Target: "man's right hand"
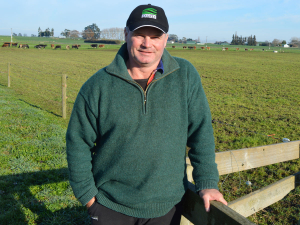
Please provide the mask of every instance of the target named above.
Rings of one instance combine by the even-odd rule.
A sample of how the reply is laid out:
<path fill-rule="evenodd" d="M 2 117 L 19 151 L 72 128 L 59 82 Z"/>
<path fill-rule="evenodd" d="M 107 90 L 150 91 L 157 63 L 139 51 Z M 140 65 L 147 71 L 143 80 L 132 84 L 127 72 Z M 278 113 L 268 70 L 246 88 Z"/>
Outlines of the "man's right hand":
<path fill-rule="evenodd" d="M 96 199 L 94 196 L 86 205 L 87 209 L 88 208 L 96 201 Z"/>

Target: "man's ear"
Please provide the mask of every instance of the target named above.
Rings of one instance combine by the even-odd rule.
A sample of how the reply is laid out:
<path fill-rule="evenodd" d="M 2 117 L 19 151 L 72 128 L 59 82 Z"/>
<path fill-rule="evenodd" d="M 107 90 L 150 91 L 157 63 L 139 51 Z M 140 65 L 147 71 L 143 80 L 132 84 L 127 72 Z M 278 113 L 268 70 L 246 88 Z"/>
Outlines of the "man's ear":
<path fill-rule="evenodd" d="M 164 47 L 166 47 L 168 39 L 169 34 L 168 36 L 168 34 L 164 34 L 166 35 L 165 38 L 165 42 Z"/>
<path fill-rule="evenodd" d="M 124 29 L 125 42 L 127 42 L 128 33 L 126 27 Z"/>

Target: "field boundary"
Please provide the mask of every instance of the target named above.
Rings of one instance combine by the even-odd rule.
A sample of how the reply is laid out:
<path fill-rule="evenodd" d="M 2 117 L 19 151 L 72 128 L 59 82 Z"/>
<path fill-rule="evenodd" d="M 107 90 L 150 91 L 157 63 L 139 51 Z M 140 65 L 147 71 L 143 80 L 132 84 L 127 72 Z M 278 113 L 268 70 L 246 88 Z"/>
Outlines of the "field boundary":
<path fill-rule="evenodd" d="M 300 185 L 300 171 L 254 192 L 228 203 L 228 206 L 213 203 L 212 206 L 213 213 L 206 217 L 210 218 L 203 221 L 198 219 L 205 211 L 203 201 L 195 200 L 196 197 L 201 197 L 191 194 L 190 192 L 185 196 L 188 206 L 184 211 L 183 216 L 196 225 L 211 224 L 206 221 L 216 221 L 219 225 L 223 221 L 228 221 L 228 224 L 253 224 L 240 221 L 240 216 L 247 217 L 261 210 L 282 199 L 291 191 Z M 282 143 L 245 149 L 216 153 L 216 162 L 218 165 L 218 171 L 224 174 L 235 172 L 240 170 L 245 170 L 273 164 L 280 162 L 287 161 L 300 158 L 300 140 L 292 141 L 293 142 Z M 189 158 L 186 159 L 187 167 L 187 174 L 189 182 L 193 181 L 192 174 L 193 168 Z M 190 185 L 190 189 L 195 192 L 195 187 L 191 182 Z M 287 153 L 288 157 L 282 158 L 282 153 Z M 241 167 L 235 166 L 239 164 L 243 165 Z M 187 221 L 181 225 L 188 224 Z M 228 208 L 232 209 L 233 211 L 226 209 Z M 225 170 L 222 168 L 228 168 Z M 276 157 L 271 157 L 272 155 Z"/>

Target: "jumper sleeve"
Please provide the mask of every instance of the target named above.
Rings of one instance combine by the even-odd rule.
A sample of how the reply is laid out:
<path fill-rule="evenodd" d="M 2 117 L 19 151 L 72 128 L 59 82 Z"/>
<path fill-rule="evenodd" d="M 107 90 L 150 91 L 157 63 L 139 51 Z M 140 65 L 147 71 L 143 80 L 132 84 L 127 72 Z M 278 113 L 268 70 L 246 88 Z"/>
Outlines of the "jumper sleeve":
<path fill-rule="evenodd" d="M 79 93 L 75 102 L 72 113 L 70 119 L 69 124 L 66 135 L 67 153 L 67 157 L 69 173 L 69 178 L 70 184 L 72 188 L 76 198 L 85 206 L 98 192 L 94 179 L 92 171 L 92 150 L 95 146 L 95 144 L 97 137 L 97 118 L 85 100 L 83 96 Z"/>
<path fill-rule="evenodd" d="M 188 118 L 188 137 L 187 146 L 191 148 L 188 154 L 192 165 L 194 169 L 193 172 L 193 178 L 195 182 L 196 187 L 196 191 L 204 189 L 218 189 L 219 173 L 218 175 L 217 165 L 215 162 L 215 148 L 212 124 L 211 115 L 208 102 L 202 86 L 200 77 L 193 65 L 189 72 L 189 81 Z"/>

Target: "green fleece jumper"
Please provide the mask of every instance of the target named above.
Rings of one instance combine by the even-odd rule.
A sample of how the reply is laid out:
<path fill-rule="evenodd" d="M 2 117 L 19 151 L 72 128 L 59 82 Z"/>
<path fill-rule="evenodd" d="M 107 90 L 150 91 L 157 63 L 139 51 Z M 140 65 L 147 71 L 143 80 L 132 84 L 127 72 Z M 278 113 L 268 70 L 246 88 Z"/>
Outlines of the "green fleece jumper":
<path fill-rule="evenodd" d="M 127 215 L 140 218 L 153 218 L 162 216 L 169 212 L 174 205 L 181 201 L 187 187 L 186 166 L 186 145 L 190 147 L 189 156 L 194 169 L 193 174 L 197 190 L 212 188 L 218 189 L 217 184 L 219 179 L 217 167 L 215 162 L 214 141 L 210 110 L 198 73 L 191 63 L 184 59 L 172 57 L 165 49 L 162 58 L 164 69 L 164 73 L 157 72 L 154 79 L 149 85 L 145 91 L 132 79 L 127 70 L 126 63 L 128 56 L 126 42 L 120 49 L 112 63 L 94 74 L 82 87 L 75 102 L 69 124 L 66 137 L 67 145 L 67 157 L 70 176 L 70 183 L 77 198 L 84 205 L 95 196 L 98 202 L 108 208 Z"/>

